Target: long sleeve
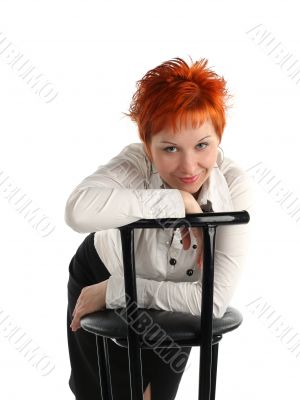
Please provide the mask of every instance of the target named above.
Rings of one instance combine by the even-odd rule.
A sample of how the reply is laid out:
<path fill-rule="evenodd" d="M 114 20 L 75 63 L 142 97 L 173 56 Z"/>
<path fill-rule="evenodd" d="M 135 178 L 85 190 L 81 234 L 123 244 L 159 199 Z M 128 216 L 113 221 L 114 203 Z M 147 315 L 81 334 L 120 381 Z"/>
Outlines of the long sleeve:
<path fill-rule="evenodd" d="M 234 293 L 247 254 L 250 237 L 251 227 L 251 221 L 247 224 L 227 226 L 226 225 L 217 227 L 215 247 L 214 299 L 213 306 L 213 316 L 219 318 L 223 316 Z M 137 298 L 139 307 L 144 308 L 161 309 L 169 311 L 177 311 L 200 315 L 201 311 L 201 304 L 202 286 L 200 281 L 192 282 L 182 282 L 158 281 L 147 279 L 137 277 Z M 245 210 L 249 212 L 251 219 L 251 212 L 254 207 L 254 188 L 252 179 L 246 174 L 243 174 L 234 178 L 229 187 L 235 212 Z M 125 307 L 124 277 L 120 274 L 110 277 L 108 284 L 106 296 L 106 308 L 112 308 Z"/>
<path fill-rule="evenodd" d="M 65 209 L 65 222 L 75 231 L 81 233 L 94 232 L 122 226 L 143 219 L 165 218 L 169 217 L 180 218 L 185 216 L 185 209 L 183 200 L 179 190 L 175 189 L 146 189 L 147 175 L 145 165 L 145 159 L 132 147 L 127 146 L 115 157 L 106 164 L 99 166 L 95 172 L 83 180 L 73 191 L 68 198 Z"/>

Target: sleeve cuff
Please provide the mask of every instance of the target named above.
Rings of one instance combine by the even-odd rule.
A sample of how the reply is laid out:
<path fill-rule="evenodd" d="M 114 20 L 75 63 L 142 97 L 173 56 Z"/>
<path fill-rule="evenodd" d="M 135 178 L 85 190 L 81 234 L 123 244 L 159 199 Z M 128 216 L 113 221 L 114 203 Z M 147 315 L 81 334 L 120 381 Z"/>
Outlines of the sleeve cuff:
<path fill-rule="evenodd" d="M 145 190 L 133 190 L 134 194 L 138 198 L 142 211 L 142 213 L 145 219 L 166 218 L 181 218 L 185 217 L 185 207 L 183 199 L 181 194 L 179 190 L 175 189 L 164 189 L 160 190 L 154 189 L 149 189 Z"/>

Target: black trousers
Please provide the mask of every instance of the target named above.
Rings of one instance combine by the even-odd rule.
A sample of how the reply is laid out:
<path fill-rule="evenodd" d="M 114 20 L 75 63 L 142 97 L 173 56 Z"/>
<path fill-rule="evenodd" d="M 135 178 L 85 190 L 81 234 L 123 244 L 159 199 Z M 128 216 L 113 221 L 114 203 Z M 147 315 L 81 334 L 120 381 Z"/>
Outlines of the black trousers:
<path fill-rule="evenodd" d="M 109 278 L 110 274 L 100 258 L 94 246 L 94 232 L 87 235 L 77 250 L 69 265 L 68 296 L 67 321 L 67 334 L 71 371 L 69 385 L 77 400 L 103 400 L 101 394 L 97 358 L 95 336 L 85 331 L 81 328 L 74 332 L 70 328 L 74 307 L 83 287 L 100 282 Z M 183 372 L 175 371 L 166 363 L 151 349 L 141 349 L 142 362 L 143 384 L 144 391 L 151 382 L 151 400 L 174 400 L 176 395 Z M 108 344 L 110 360 L 112 387 L 114 400 L 130 400 L 130 386 L 128 352 L 127 348 L 119 346 L 109 339 Z M 180 349 L 187 354 L 185 364 L 181 371 L 183 371 L 188 359 L 191 347 L 184 347 Z M 175 354 L 179 349 L 171 349 Z"/>

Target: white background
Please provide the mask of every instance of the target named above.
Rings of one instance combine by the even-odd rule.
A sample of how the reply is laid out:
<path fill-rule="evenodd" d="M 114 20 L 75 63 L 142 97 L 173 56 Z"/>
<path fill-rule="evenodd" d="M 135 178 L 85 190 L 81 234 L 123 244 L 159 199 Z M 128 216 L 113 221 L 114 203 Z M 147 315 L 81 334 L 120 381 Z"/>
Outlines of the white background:
<path fill-rule="evenodd" d="M 227 124 L 221 145 L 225 154 L 247 170 L 259 163 L 270 171 L 269 176 L 276 180 L 298 200 L 300 193 L 298 158 L 299 150 L 299 127 L 300 73 L 293 79 L 279 64 L 280 54 L 267 55 L 272 46 L 259 45 L 259 37 L 247 32 L 261 24 L 275 43 L 281 43 L 296 62 L 300 58 L 299 41 L 300 32 L 296 1 L 277 2 L 191 1 L 84 1 L 1 1 L 0 30 L 7 39 L 53 86 L 59 94 L 49 103 L 10 67 L 4 51 L 0 58 L 0 92 L 1 118 L 0 171 L 34 203 L 55 225 L 54 231 L 44 238 L 7 199 L 4 184 L 0 188 L 1 235 L 0 352 L 1 400 L 74 398 L 68 386 L 70 369 L 67 344 L 66 320 L 68 266 L 71 258 L 86 235 L 73 231 L 64 223 L 64 207 L 69 194 L 81 180 L 122 150 L 129 143 L 139 141 L 135 125 L 120 113 L 127 111 L 137 81 L 150 69 L 174 57 L 189 59 L 207 58 L 210 66 L 227 80 L 229 90 L 234 96 L 234 105 L 228 115 Z M 245 270 L 232 304 L 242 312 L 244 320 L 240 328 L 224 336 L 220 344 L 216 399 L 266 399 L 299 398 L 300 345 L 299 290 L 298 254 L 300 222 L 279 204 L 265 186 L 255 178 L 257 212 L 252 217 L 254 236 Z M 176 399 L 197 399 L 199 349 L 194 348 L 186 371 L 181 382 Z M 12 327 L 18 327 L 39 350 L 44 363 L 35 368 L 7 337 Z M 295 336 L 293 351 L 280 337 L 280 324 L 290 328 Z M 258 303 L 269 306 L 269 321 L 248 303 Z M 46 361 L 56 368 L 43 377 Z M 278 325 L 268 326 L 278 317 Z M 292 70 L 298 71 L 300 61 Z"/>

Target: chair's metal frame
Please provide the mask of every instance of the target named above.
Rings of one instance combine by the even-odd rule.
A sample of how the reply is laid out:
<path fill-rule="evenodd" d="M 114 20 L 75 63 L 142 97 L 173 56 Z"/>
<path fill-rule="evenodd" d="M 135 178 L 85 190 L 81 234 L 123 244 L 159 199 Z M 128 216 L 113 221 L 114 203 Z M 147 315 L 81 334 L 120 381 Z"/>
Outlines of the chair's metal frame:
<path fill-rule="evenodd" d="M 247 211 L 238 211 L 236 212 L 213 212 L 193 214 L 187 214 L 185 218 L 142 219 L 136 222 L 118 228 L 120 231 L 122 244 L 126 303 L 126 313 L 128 332 L 127 340 L 128 348 L 130 384 L 131 388 L 131 400 L 143 400 L 143 383 L 141 357 L 141 344 L 137 328 L 138 316 L 135 263 L 134 244 L 134 229 L 151 228 L 161 228 L 196 227 L 203 228 L 204 238 L 204 246 L 201 313 L 200 317 L 201 343 L 199 377 L 199 400 L 215 400 L 215 395 L 218 353 L 218 345 L 223 335 L 213 336 L 212 332 L 213 324 L 213 299 L 214 277 L 214 257 L 216 229 L 218 225 L 246 224 L 251 220 Z M 96 340 L 102 396 L 103 400 L 113 400 L 109 363 L 107 338 L 96 335 Z M 98 355 L 105 354 L 104 359 Z M 128 321 L 133 319 L 133 324 Z"/>

